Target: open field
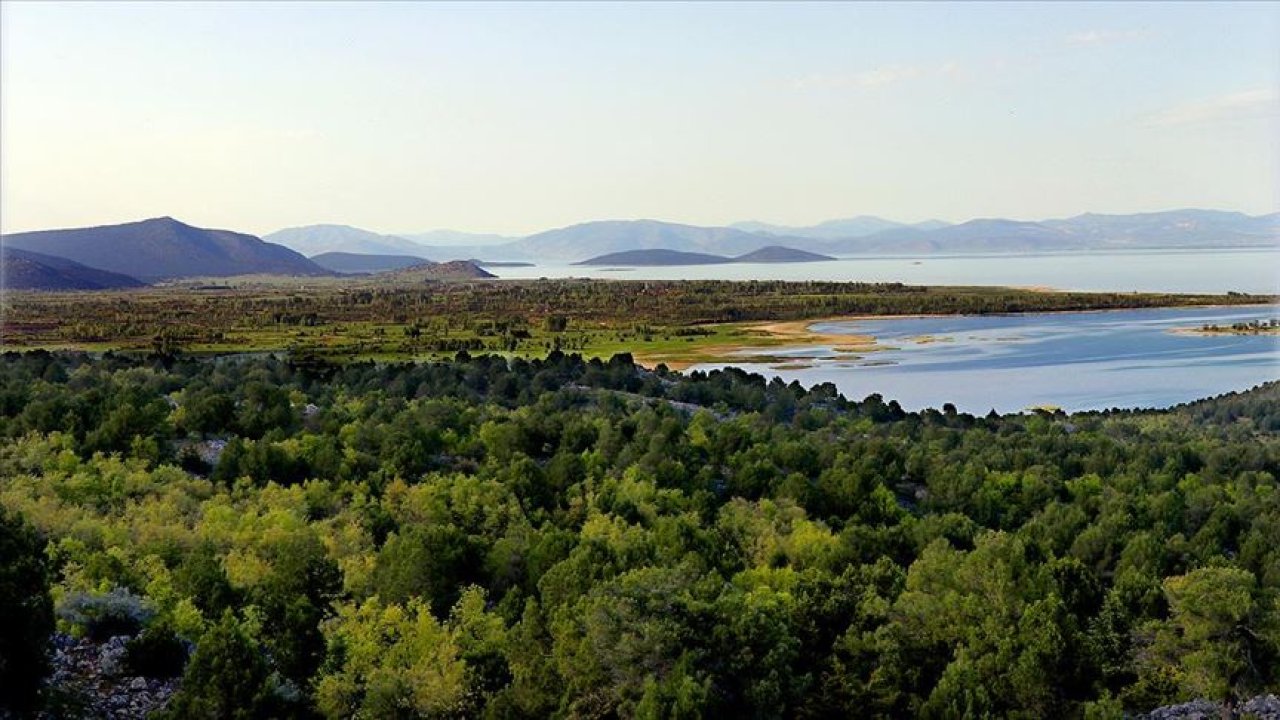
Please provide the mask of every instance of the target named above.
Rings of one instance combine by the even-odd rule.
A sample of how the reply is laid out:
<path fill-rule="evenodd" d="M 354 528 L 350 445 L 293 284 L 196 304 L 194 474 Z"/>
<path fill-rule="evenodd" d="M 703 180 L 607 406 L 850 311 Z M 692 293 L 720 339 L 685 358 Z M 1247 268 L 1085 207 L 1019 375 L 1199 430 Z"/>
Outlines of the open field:
<path fill-rule="evenodd" d="M 665 363 L 674 368 L 721 359 L 741 350 L 812 344 L 831 346 L 834 352 L 864 352 L 874 349 L 873 337 L 827 336 L 809 331 L 809 324 L 820 319 L 893 315 L 1061 311 L 1272 302 L 1270 296 L 1053 292 L 995 287 L 928 287 L 886 283 L 544 280 L 392 284 L 363 280 L 262 278 L 205 283 L 186 283 L 134 291 L 59 293 L 10 293 L 5 297 L 0 342 L 7 349 L 47 349 L 124 350 L 216 354 L 277 351 L 334 359 L 428 359 L 454 356 L 458 351 L 499 353 L 533 358 L 558 349 L 600 358 L 627 351 L 648 364 Z"/>

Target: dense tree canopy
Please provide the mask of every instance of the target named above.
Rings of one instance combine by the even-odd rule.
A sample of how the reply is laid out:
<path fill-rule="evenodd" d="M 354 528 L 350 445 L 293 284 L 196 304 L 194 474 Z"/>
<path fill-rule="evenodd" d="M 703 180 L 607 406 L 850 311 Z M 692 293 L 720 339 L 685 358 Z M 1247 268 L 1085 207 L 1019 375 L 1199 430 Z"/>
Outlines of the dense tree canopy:
<path fill-rule="evenodd" d="M 603 363 L 555 353 L 537 362 L 486 356 L 422 365 L 296 365 L 269 356 L 211 361 L 31 353 L 0 359 L 0 526 L 5 552 L 30 559 L 32 593 L 48 557 L 58 607 L 137 603 L 147 638 L 170 632 L 195 644 L 171 717 L 561 717 L 1104 716 L 1203 696 L 1232 701 L 1280 684 L 1280 384 L 1165 411 L 972 417 L 953 410 L 908 413 L 877 396 L 849 402 L 828 385 L 809 390 L 732 370 L 682 375 L 641 370 L 624 355 Z M 87 634 L 93 619 L 62 611 L 63 629 Z"/>

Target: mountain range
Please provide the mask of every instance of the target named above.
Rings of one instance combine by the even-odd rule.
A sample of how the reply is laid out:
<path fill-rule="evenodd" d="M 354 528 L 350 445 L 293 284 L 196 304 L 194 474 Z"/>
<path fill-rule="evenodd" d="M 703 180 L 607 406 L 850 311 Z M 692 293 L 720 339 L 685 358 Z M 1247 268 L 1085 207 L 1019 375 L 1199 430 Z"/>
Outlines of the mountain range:
<path fill-rule="evenodd" d="M 413 234 L 413 238 L 434 238 L 443 244 L 426 245 L 404 236 L 380 234 L 344 225 L 317 225 L 280 230 L 263 238 L 231 231 L 199 228 L 165 217 L 118 225 L 18 233 L 0 237 L 5 248 L 39 255 L 5 254 L 5 287 L 60 287 L 82 289 L 128 286 L 130 280 L 147 282 L 186 277 L 268 274 L 312 276 L 392 271 L 426 263 L 481 258 L 492 264 L 519 262 L 580 262 L 616 253 L 658 250 L 734 258 L 772 247 L 830 256 L 1009 254 L 1125 250 L 1275 247 L 1280 240 L 1280 213 L 1252 216 L 1237 212 L 1191 209 L 1126 215 L 1084 214 L 1069 218 L 1027 221 L 992 218 L 949 224 L 935 221 L 907 224 L 864 215 L 800 228 L 751 222 L 718 228 L 647 220 L 611 220 L 586 222 L 514 239 L 447 231 Z"/>
<path fill-rule="evenodd" d="M 851 218 L 830 220 L 811 226 L 784 226 L 754 221 L 735 223 L 729 227 L 753 233 L 830 240 L 865 236 L 888 230 L 904 228 L 914 228 L 924 230 L 932 230 L 948 226 L 950 223 L 938 220 L 929 220 L 918 223 L 903 223 L 874 216 L 863 215 Z"/>
<path fill-rule="evenodd" d="M 1186 248 L 1264 247 L 1280 241 L 1280 214 L 1253 216 L 1235 212 L 1191 209 L 1127 215 L 1085 214 L 1069 218 L 1030 221 L 990 218 L 951 224 L 934 220 L 911 224 L 864 216 L 829 221 L 799 228 L 750 221 L 722 227 L 699 226 L 650 220 L 611 220 L 586 222 L 497 243 L 457 244 L 470 238 L 498 238 L 445 231 L 404 236 L 376 236 L 382 238 L 448 238 L 450 244 L 418 245 L 406 252 L 403 245 L 382 247 L 377 254 L 411 255 L 443 260 L 481 257 L 497 261 L 578 262 L 603 254 L 640 250 L 665 250 L 735 256 L 776 244 L 836 256 L 1022 253 Z M 287 237 L 278 232 L 265 237 L 307 253 L 319 244 L 309 239 L 308 228 L 294 228 Z M 325 248 L 366 254 L 376 249 L 362 242 L 339 246 L 332 243 Z M 332 238 L 330 226 L 317 226 L 316 236 Z"/>
<path fill-rule="evenodd" d="M 254 236 L 230 231 L 196 228 L 166 216 L 132 223 L 85 228 L 38 231 L 3 236 L 3 246 L 61 258 L 92 268 L 129 276 L 146 282 L 183 277 L 212 277 L 250 274 L 327 275 L 331 273 L 295 251 L 283 246 L 266 242 Z"/>

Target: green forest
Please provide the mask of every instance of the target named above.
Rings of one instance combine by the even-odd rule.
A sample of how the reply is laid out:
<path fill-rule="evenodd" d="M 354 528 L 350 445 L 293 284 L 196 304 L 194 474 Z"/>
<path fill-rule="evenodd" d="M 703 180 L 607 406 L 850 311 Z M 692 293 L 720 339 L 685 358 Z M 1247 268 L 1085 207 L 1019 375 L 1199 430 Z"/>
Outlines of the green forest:
<path fill-rule="evenodd" d="M 1115 717 L 1201 696 L 1232 703 L 1280 685 L 1280 383 L 1162 411 L 969 416 L 948 406 L 915 414 L 877 396 L 857 400 L 733 370 L 683 375 L 640 368 L 626 354 L 603 360 L 556 352 L 538 360 L 466 355 L 426 364 L 291 362 L 285 355 L 208 359 L 36 352 L 0 356 L 0 705 L 74 717 L 75 690 L 40 691 L 54 631 L 80 638 L 130 637 L 125 658 L 134 675 L 182 678 L 159 718 L 516 718 Z"/>

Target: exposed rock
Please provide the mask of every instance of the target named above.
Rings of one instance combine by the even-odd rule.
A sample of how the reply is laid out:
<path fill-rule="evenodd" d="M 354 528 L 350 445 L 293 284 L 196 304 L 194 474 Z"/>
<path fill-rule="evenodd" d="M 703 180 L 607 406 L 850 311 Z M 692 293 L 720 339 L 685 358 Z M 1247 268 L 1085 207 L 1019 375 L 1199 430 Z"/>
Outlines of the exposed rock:
<path fill-rule="evenodd" d="M 1252 715 L 1257 717 L 1261 720 L 1280 720 L 1280 698 L 1273 694 L 1255 697 L 1242 705 L 1240 709 L 1245 716 Z"/>
<path fill-rule="evenodd" d="M 1203 699 L 1197 699 L 1190 702 L 1177 705 L 1158 708 L 1145 715 L 1139 717 L 1143 720 L 1216 720 L 1222 717 L 1222 708 L 1219 704 Z"/>
<path fill-rule="evenodd" d="M 165 705 L 178 689 L 180 681 L 175 678 L 166 680 L 126 675 L 123 660 L 129 636 L 115 636 L 100 644 L 58 633 L 53 636 L 52 671 L 47 684 L 60 695 L 73 697 L 80 717 L 114 720 L 142 720 Z M 55 720 L 55 716 L 44 713 L 41 720 Z M 66 716 L 59 711 L 56 720 L 61 720 Z"/>
<path fill-rule="evenodd" d="M 100 674 L 108 676 L 119 676 L 125 672 L 123 662 L 130 637 L 121 635 L 110 638 L 98 648 L 98 670 Z"/>
<path fill-rule="evenodd" d="M 1227 710 L 1222 704 L 1204 699 L 1198 699 L 1182 704 L 1158 708 L 1146 714 L 1137 716 L 1139 720 L 1243 720 L 1247 718 L 1262 720 L 1280 720 L 1280 699 L 1273 695 L 1266 695 L 1253 698 L 1238 705 L 1233 710 Z"/>
<path fill-rule="evenodd" d="M 227 439 L 216 438 L 211 440 L 203 441 L 195 444 L 195 450 L 198 456 L 202 461 L 211 466 L 216 466 L 220 459 L 222 453 L 225 449 L 227 445 Z"/>

